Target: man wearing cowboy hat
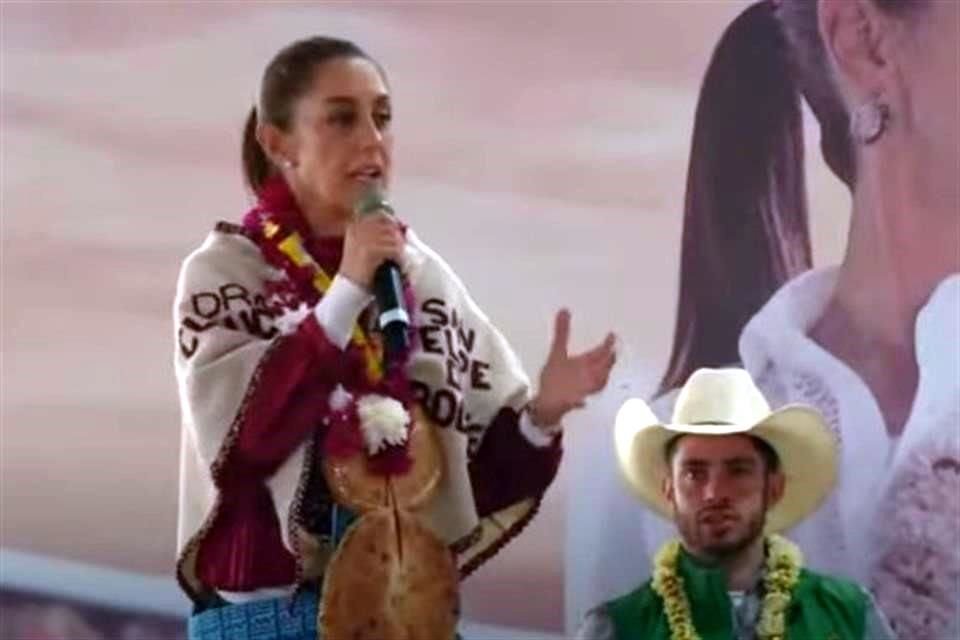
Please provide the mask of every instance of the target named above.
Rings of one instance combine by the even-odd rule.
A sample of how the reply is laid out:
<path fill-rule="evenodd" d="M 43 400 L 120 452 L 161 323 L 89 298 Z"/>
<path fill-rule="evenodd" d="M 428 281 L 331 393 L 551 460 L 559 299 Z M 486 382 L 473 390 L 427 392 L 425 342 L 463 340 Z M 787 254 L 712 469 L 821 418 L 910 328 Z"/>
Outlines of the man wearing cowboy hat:
<path fill-rule="evenodd" d="M 582 640 L 752 640 L 756 639 L 827 640 L 886 640 L 895 637 L 869 593 L 854 583 L 806 570 L 799 549 L 778 535 L 814 511 L 832 489 L 836 476 L 835 439 L 818 411 L 796 404 L 773 412 L 744 369 L 702 369 L 693 373 L 677 398 L 672 424 L 661 424 L 643 400 L 630 399 L 620 408 L 615 423 L 615 444 L 623 477 L 644 503 L 676 524 L 680 539 L 666 544 L 656 556 L 651 579 L 630 593 L 590 611 L 578 635 Z"/>

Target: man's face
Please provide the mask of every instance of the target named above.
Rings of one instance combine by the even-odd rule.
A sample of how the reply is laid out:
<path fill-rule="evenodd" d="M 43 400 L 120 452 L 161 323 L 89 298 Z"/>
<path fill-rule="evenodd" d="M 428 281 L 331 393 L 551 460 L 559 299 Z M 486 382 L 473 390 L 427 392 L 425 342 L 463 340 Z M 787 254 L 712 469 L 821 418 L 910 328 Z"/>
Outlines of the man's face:
<path fill-rule="evenodd" d="M 767 509 L 782 497 L 784 479 L 782 473 L 769 471 L 767 463 L 750 436 L 735 434 L 719 436 L 685 435 L 676 441 L 670 466 L 670 474 L 664 485 L 664 492 L 673 509 L 673 517 L 685 547 L 695 555 L 719 560 L 737 553 L 762 536 Z"/>

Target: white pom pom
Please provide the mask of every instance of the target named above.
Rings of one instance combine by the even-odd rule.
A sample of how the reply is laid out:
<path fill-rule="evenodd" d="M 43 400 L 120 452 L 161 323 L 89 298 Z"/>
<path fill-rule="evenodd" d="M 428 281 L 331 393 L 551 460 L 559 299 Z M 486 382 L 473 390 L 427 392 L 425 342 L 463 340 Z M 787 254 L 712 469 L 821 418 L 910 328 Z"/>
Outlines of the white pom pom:
<path fill-rule="evenodd" d="M 407 439 L 407 426 L 410 421 L 410 417 L 402 403 L 392 398 L 379 395 L 373 394 L 362 397 L 358 402 L 357 406 L 361 429 L 367 449 L 369 455 L 374 455 L 389 445 L 402 445 Z"/>

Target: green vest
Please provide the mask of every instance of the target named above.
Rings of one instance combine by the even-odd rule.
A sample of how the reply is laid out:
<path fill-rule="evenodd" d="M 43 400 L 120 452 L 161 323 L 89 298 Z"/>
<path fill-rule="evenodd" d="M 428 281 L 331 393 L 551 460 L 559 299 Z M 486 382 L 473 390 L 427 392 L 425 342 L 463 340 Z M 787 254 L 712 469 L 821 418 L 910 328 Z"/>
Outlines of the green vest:
<path fill-rule="evenodd" d="M 803 569 L 794 589 L 786 616 L 787 638 L 795 640 L 863 640 L 868 600 L 863 590 L 854 583 L 813 573 Z M 720 570 L 705 568 L 693 563 L 685 553 L 681 553 L 678 570 L 683 579 L 686 594 L 690 603 L 694 627 L 702 640 L 731 640 L 733 636 L 732 612 L 724 574 Z M 648 582 L 627 595 L 606 603 L 606 610 L 612 620 L 618 640 L 670 640 L 670 630 L 663 608 L 663 601 Z"/>

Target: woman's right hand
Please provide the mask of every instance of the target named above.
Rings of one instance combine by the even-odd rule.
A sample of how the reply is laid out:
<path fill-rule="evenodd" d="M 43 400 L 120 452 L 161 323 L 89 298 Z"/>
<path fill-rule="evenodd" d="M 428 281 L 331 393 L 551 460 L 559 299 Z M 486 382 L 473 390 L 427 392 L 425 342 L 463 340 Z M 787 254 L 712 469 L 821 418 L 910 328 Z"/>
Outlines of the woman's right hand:
<path fill-rule="evenodd" d="M 386 260 L 392 260 L 399 263 L 405 243 L 404 235 L 396 219 L 385 213 L 378 213 L 358 217 L 347 226 L 345 235 L 343 255 L 338 273 L 346 277 L 356 284 L 368 290 L 372 288 L 374 274 L 377 268 Z"/>

